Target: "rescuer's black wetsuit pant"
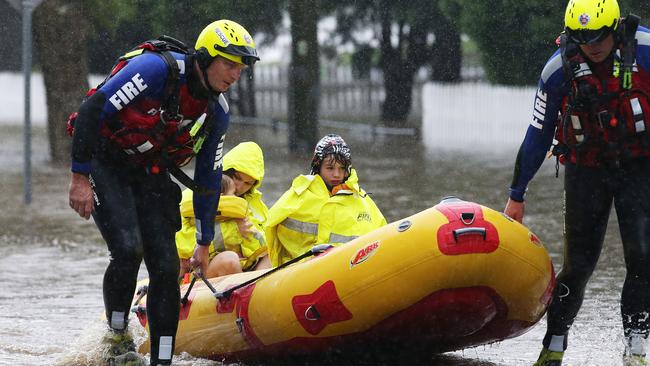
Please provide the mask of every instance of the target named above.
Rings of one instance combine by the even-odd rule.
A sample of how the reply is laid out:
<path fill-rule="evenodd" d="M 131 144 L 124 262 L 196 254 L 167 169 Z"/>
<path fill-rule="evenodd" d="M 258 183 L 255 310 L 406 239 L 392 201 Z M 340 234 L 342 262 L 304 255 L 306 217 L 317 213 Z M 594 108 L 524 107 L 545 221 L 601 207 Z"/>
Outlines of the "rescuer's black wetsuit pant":
<path fill-rule="evenodd" d="M 603 245 L 607 224 L 613 202 L 616 211 L 623 247 L 624 258 L 627 271 L 621 297 L 621 308 L 623 327 L 626 336 L 633 332 L 641 333 L 647 336 L 650 325 L 650 158 L 637 158 L 637 159 L 621 163 L 619 167 L 589 167 L 567 164 L 565 170 L 565 230 L 564 261 L 562 269 L 557 278 L 557 285 L 552 302 L 548 311 L 548 328 L 544 343 L 548 348 L 550 335 L 566 335 L 582 304 L 586 285 L 596 265 Z"/>
<path fill-rule="evenodd" d="M 161 355 L 169 354 L 169 348 L 173 349 L 179 314 L 180 293 L 178 284 L 179 260 L 175 243 L 175 232 L 181 227 L 179 205 L 181 196 L 180 189 L 164 171 L 158 174 L 149 174 L 143 167 L 134 167 L 121 163 L 113 163 L 93 158 L 91 172 L 92 183 L 97 197 L 93 217 L 110 251 L 110 261 L 104 276 L 103 289 L 105 307 L 109 325 L 115 329 L 111 322 L 116 314 L 125 316 L 122 320 L 126 323 L 133 299 L 139 268 L 143 257 L 149 274 L 148 295 L 146 305 L 151 344 L 151 364 L 158 364 L 160 340 L 163 336 Z"/>

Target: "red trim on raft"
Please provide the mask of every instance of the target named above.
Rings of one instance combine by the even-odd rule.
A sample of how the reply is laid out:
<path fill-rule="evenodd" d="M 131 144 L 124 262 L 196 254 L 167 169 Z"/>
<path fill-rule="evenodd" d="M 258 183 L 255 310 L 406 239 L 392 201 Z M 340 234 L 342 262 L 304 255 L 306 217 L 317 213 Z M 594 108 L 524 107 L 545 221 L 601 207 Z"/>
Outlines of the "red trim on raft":
<path fill-rule="evenodd" d="M 220 299 L 217 301 L 216 312 L 219 313 L 231 313 L 235 308 L 237 298 L 238 300 L 237 289 L 229 297 L 224 299 Z M 236 286 L 233 284 L 226 287 L 223 291 L 226 291 Z"/>
<path fill-rule="evenodd" d="M 212 359 L 230 361 L 264 359 L 269 356 L 299 355 L 334 350 L 344 352 L 358 353 L 360 348 L 386 351 L 397 348 L 402 352 L 421 352 L 425 350 L 432 354 L 461 349 L 470 346 L 491 343 L 522 334 L 535 323 L 507 319 L 508 310 L 502 298 L 493 290 L 487 287 L 468 287 L 462 288 L 440 290 L 424 298 L 412 306 L 389 317 L 366 331 L 330 337 L 302 337 L 270 345 L 260 345 L 256 348 L 231 354 L 215 355 Z M 388 295 L 384 298 L 372 301 L 392 301 Z"/>
<path fill-rule="evenodd" d="M 179 320 L 185 320 L 188 318 L 191 306 L 196 293 L 192 290 L 189 295 L 186 303 L 183 307 L 182 303 L 179 310 Z M 139 310 L 135 313 L 142 327 L 146 327 L 147 321 L 148 320 L 146 310 L 146 306 L 147 305 L 143 304 L 138 305 L 138 309 L 142 309 L 142 311 Z"/>
<path fill-rule="evenodd" d="M 146 310 L 146 306 L 142 305 L 140 305 L 141 307 L 138 312 L 137 311 L 136 315 L 141 325 L 146 328 L 147 320 Z M 141 308 L 142 310 L 141 312 L 140 310 Z"/>
<path fill-rule="evenodd" d="M 193 302 L 193 300 L 196 294 L 194 291 L 191 291 L 188 297 L 186 304 L 184 305 L 181 304 L 180 309 L 179 316 L 179 320 L 185 320 L 188 318 L 191 306 Z"/>
<path fill-rule="evenodd" d="M 313 335 L 319 334 L 327 325 L 352 319 L 353 315 L 345 306 L 340 299 L 337 293 L 335 285 L 332 280 L 328 280 L 311 294 L 294 296 L 292 299 L 292 306 L 297 320 L 307 332 Z"/>
<path fill-rule="evenodd" d="M 549 306 L 552 299 L 552 295 L 556 286 L 556 278 L 554 269 L 552 261 L 549 262 L 549 263 L 551 270 L 551 278 L 545 290 L 540 299 L 540 303 L 546 306 Z"/>
<path fill-rule="evenodd" d="M 242 335 L 251 348 L 256 348 L 263 347 L 263 344 L 257 336 L 250 325 L 248 312 L 248 308 L 254 288 L 256 284 L 252 284 L 241 289 L 236 290 L 231 296 L 237 296 L 236 307 L 236 313 L 238 317 L 237 321 L 241 328 Z"/>

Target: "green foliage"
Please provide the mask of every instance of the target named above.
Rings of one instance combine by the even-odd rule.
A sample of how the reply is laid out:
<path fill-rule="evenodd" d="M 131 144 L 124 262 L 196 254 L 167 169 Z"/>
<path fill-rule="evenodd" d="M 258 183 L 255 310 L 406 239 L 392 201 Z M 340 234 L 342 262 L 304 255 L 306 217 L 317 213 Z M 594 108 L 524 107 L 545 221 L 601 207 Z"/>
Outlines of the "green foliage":
<path fill-rule="evenodd" d="M 489 80 L 495 83 L 513 85 L 529 85 L 536 83 L 540 72 L 549 57 L 556 49 L 554 41 L 562 30 L 564 9 L 567 0 L 538 1 L 526 0 L 497 0 L 489 1 L 461 0 L 448 0 L 449 3 L 460 5 L 463 10 L 461 14 L 461 30 L 476 41 L 482 56 L 482 62 Z"/>
<path fill-rule="evenodd" d="M 395 27 L 391 29 L 392 37 L 392 46 L 396 48 L 402 58 L 407 57 L 408 52 L 414 52 L 417 59 L 416 64 L 421 64 L 430 56 L 426 47 L 409 51 L 409 46 L 416 45 L 432 45 L 426 40 L 409 38 L 416 42 L 408 43 L 409 35 L 416 34 L 425 36 L 433 33 L 436 23 L 433 19 L 440 17 L 436 0 L 415 0 L 408 2 L 408 6 L 404 6 L 404 3 L 389 1 L 359 0 L 353 3 L 345 0 L 333 0 L 323 3 L 323 14 L 333 14 L 337 20 L 337 33 L 341 38 L 342 43 L 349 42 L 358 48 L 364 48 L 363 52 L 368 53 L 367 48 L 378 48 L 377 41 L 381 42 L 381 22 L 387 20 Z M 368 42 L 361 42 L 354 38 L 354 32 L 369 29 L 373 30 L 376 38 Z"/>
<path fill-rule="evenodd" d="M 273 40 L 281 23 L 281 15 L 285 5 L 285 0 L 268 0 L 263 2 L 252 0 L 214 0 L 198 2 L 187 0 L 140 0 L 129 2 L 117 0 L 92 0 L 94 33 L 91 39 L 89 51 L 91 72 L 106 73 L 116 58 L 131 48 L 145 40 L 155 38 L 162 34 L 174 37 L 184 42 L 189 46 L 193 46 L 196 38 L 204 27 L 215 20 L 226 18 L 240 23 L 254 36 L 256 43 Z"/>
<path fill-rule="evenodd" d="M 184 41 L 192 44 L 196 37 L 205 26 L 218 19 L 230 19 L 241 24 L 253 35 L 263 33 L 271 38 L 275 37 L 277 30 L 281 24 L 282 12 L 286 4 L 284 0 L 268 0 L 264 1 L 244 0 L 233 1 L 229 0 L 215 0 L 199 2 L 186 0 L 182 1 L 174 0 L 158 0 L 151 10 L 159 21 L 154 23 L 154 30 L 158 33 L 168 32 L 172 34 L 176 34 Z"/>
<path fill-rule="evenodd" d="M 641 25 L 648 27 L 650 27 L 650 1 L 646 0 L 619 0 L 619 4 L 621 9 L 622 16 L 627 16 L 630 12 L 641 17 Z"/>
<path fill-rule="evenodd" d="M 529 0 L 499 0 L 487 1 L 465 0 L 441 0 L 441 7 L 446 13 L 462 7 L 460 14 L 462 31 L 475 41 L 482 57 L 482 62 L 489 80 L 495 83 L 513 85 L 531 85 L 536 83 L 540 73 L 548 58 L 556 49 L 555 40 L 564 27 L 564 12 L 568 0 L 533 1 Z M 641 25 L 650 25 L 650 0 L 619 0 L 623 17 L 631 12 L 642 17 Z"/>
<path fill-rule="evenodd" d="M 118 26 L 124 22 L 134 18 L 138 9 L 137 4 L 139 2 L 128 2 L 117 0 L 89 0 L 86 7 L 90 12 L 90 17 L 93 21 L 93 25 L 98 29 L 105 29 L 112 32 L 116 31 Z"/>
<path fill-rule="evenodd" d="M 118 57 L 144 40 L 158 37 L 154 30 L 154 24 L 159 20 L 151 10 L 156 4 L 157 0 L 141 0 L 130 2 L 115 0 L 92 0 L 92 10 L 91 15 L 93 27 L 90 37 L 88 51 L 90 73 L 107 74 L 110 68 Z"/>
<path fill-rule="evenodd" d="M 453 16 L 460 10 L 449 7 L 449 13 L 442 14 L 438 4 L 443 0 L 412 0 L 408 2 L 398 2 L 390 0 L 358 0 L 354 2 L 343 0 L 331 0 L 323 3 L 324 14 L 330 12 L 337 17 L 337 31 L 342 43 L 351 43 L 357 50 L 351 58 L 356 77 L 365 78 L 371 66 L 378 66 L 383 71 L 386 96 L 382 105 L 382 119 L 385 123 L 398 125 L 407 119 L 410 108 L 414 76 L 420 68 L 426 65 L 433 65 L 433 70 L 438 71 L 437 80 L 455 81 L 459 78 L 460 48 L 457 18 Z M 374 34 L 373 40 L 357 40 L 354 35 L 355 31 L 367 31 L 369 28 Z"/>

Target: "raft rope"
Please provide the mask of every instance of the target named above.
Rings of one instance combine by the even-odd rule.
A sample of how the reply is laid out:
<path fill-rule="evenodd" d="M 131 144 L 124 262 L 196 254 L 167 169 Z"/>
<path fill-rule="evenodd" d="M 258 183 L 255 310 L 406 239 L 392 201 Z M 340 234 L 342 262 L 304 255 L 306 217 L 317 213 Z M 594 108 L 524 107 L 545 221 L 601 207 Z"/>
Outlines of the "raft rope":
<path fill-rule="evenodd" d="M 321 244 L 312 247 L 311 249 L 303 254 L 284 263 L 254 278 L 221 292 L 217 291 L 207 279 L 203 275 L 199 276 L 201 279 L 207 286 L 218 300 L 228 300 L 232 293 L 237 290 L 253 283 L 277 271 L 308 257 L 320 254 L 333 247 L 333 245 L 327 244 Z M 186 298 L 189 293 L 189 289 L 185 296 Z"/>
<path fill-rule="evenodd" d="M 190 293 L 197 279 L 200 278 L 218 300 L 227 300 L 234 291 L 241 288 L 249 285 L 257 281 L 266 276 L 310 256 L 314 256 L 320 254 L 333 247 L 333 245 L 327 244 L 321 244 L 313 247 L 308 251 L 303 254 L 272 269 L 264 273 L 259 276 L 244 282 L 225 291 L 219 292 L 205 277 L 202 273 L 193 272 L 193 277 L 184 296 L 181 299 L 181 306 L 185 306 L 188 301 Z M 140 296 L 136 301 L 136 305 L 141 298 Z"/>

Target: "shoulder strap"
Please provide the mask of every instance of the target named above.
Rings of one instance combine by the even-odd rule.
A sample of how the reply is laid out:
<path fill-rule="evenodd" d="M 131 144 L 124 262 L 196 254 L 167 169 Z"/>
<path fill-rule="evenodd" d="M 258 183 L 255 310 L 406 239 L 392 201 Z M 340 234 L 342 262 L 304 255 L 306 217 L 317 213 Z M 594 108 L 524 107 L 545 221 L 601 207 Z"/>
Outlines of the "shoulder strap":
<path fill-rule="evenodd" d="M 169 52 L 175 52 L 187 55 L 190 55 L 194 52 L 181 41 L 167 35 L 163 35 L 155 39 L 146 41 L 140 44 L 120 58 L 121 61 L 127 60 L 141 54 L 145 51 L 151 51 L 160 55 L 168 67 L 169 73 L 166 85 L 165 98 L 161 106 L 161 119 L 164 124 L 166 120 L 179 116 L 180 70 L 177 61 Z"/>
<path fill-rule="evenodd" d="M 176 60 L 168 51 L 163 51 L 159 53 L 167 65 L 169 70 L 169 74 L 167 80 L 166 90 L 165 92 L 166 96 L 161 106 L 161 119 L 163 123 L 168 119 L 177 117 L 179 114 L 180 106 L 179 102 L 180 86 L 180 69 Z"/>
<path fill-rule="evenodd" d="M 185 186 L 193 191 L 198 193 L 201 195 L 209 195 L 215 193 L 216 191 L 199 185 L 190 177 L 184 172 L 178 166 L 172 162 L 168 161 L 167 168 L 170 173 L 181 183 Z"/>

